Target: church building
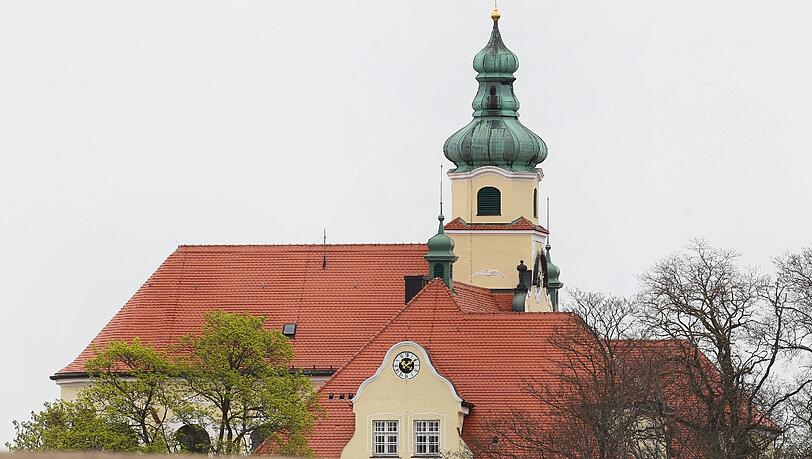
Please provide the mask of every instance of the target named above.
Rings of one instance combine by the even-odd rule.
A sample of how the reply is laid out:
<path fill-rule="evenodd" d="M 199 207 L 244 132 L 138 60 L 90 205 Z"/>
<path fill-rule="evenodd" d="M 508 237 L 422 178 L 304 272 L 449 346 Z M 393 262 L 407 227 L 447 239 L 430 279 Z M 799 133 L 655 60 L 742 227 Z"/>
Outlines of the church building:
<path fill-rule="evenodd" d="M 267 317 L 266 325 L 287 335 L 295 352 L 294 367 L 310 376 L 326 414 L 318 420 L 308 442 L 317 458 L 439 457 L 442 452 L 466 452 L 474 442 L 488 437 L 488 424 L 511 410 L 527 410 L 554 427 L 556 414 L 541 406 L 524 388 L 530 379 L 553 385 L 561 383 L 551 358 L 562 351 L 550 342 L 554 333 L 585 333 L 582 321 L 572 313 L 559 311 L 560 270 L 552 261 L 547 229 L 540 224 L 539 194 L 543 173 L 539 166 L 549 154 L 544 140 L 519 121 L 519 103 L 514 87 L 519 58 L 504 45 L 499 28 L 500 11 L 493 9 L 490 39 L 472 61 L 478 87 L 473 102 L 473 119 L 447 139 L 442 150 L 452 165 L 448 173 L 452 186 L 450 217 L 440 214 L 437 231 L 426 243 L 301 245 L 179 245 L 77 357 L 51 377 L 61 388 L 62 399 L 72 399 L 88 382 L 84 363 L 110 341 L 138 339 L 162 351 L 181 336 L 201 331 L 206 311 L 218 309 Z M 386 258 L 387 269 L 379 269 L 380 260 Z"/>

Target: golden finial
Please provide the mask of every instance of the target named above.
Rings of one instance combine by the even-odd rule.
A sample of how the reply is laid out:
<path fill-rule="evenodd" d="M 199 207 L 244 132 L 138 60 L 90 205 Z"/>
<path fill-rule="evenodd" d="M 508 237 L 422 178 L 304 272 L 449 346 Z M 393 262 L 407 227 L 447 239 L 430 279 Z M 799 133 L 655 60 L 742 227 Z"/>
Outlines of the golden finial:
<path fill-rule="evenodd" d="M 493 9 L 491 13 L 491 17 L 494 21 L 498 21 L 501 16 L 501 14 L 498 8 L 497 2 L 498 1 L 494 0 L 494 5 Z"/>

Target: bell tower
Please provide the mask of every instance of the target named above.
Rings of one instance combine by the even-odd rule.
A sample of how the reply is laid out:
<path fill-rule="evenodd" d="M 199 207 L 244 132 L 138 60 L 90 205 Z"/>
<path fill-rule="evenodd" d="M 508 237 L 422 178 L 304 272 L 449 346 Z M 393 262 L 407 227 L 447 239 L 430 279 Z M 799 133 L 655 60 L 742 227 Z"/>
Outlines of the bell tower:
<path fill-rule="evenodd" d="M 444 145 L 444 155 L 456 166 L 447 173 L 452 183 L 452 219 L 445 227 L 446 233 L 455 241 L 455 253 L 458 257 L 453 276 L 455 280 L 491 289 L 512 290 L 517 285 L 516 266 L 521 260 L 532 260 L 531 283 L 525 304 L 525 311 L 542 311 L 554 309 L 546 290 L 547 261 L 544 251 L 548 230 L 539 225 L 539 185 L 544 173 L 537 167 L 547 156 L 547 146 L 541 138 L 518 121 L 519 102 L 514 92 L 515 73 L 519 67 L 518 57 L 505 46 L 499 28 L 500 11 L 496 7 L 491 13 L 493 26 L 488 44 L 474 57 L 473 67 L 477 74 L 478 90 L 473 102 L 473 120 L 448 138 Z"/>

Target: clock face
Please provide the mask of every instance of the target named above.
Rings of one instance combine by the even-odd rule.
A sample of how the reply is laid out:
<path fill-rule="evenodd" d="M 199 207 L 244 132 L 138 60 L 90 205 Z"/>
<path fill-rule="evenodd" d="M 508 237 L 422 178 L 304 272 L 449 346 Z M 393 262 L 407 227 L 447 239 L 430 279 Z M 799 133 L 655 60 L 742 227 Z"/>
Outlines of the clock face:
<path fill-rule="evenodd" d="M 538 252 L 535 259 L 533 271 L 533 282 L 532 282 L 534 286 L 543 286 L 544 280 L 543 272 L 545 268 L 541 265 L 544 263 L 543 255 L 539 252 Z"/>
<path fill-rule="evenodd" d="M 395 358 L 393 362 L 393 371 L 400 379 L 412 379 L 419 373 L 420 367 L 420 362 L 417 356 L 410 352 L 400 352 Z"/>

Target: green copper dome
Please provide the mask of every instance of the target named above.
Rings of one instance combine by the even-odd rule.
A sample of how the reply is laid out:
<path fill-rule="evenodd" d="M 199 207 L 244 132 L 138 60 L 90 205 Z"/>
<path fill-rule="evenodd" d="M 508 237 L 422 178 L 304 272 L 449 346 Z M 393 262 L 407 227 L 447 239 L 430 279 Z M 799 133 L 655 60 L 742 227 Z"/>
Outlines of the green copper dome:
<path fill-rule="evenodd" d="M 494 17 L 494 24 L 489 42 L 475 57 L 473 63 L 474 70 L 478 73 L 476 79 L 479 83 L 478 91 L 472 104 L 474 111 L 473 120 L 446 140 L 444 147 L 445 156 L 457 166 L 452 172 L 465 172 L 484 166 L 495 166 L 507 170 L 521 172 L 535 172 L 535 167 L 547 157 L 547 147 L 542 139 L 518 121 L 519 102 L 513 91 L 514 73 L 518 68 L 518 58 L 503 43 L 499 29 L 498 15 Z"/>
<path fill-rule="evenodd" d="M 494 25 L 490 39 L 487 45 L 474 57 L 473 66 L 474 70 L 478 72 L 478 76 L 501 76 L 505 78 L 514 80 L 513 73 L 517 71 L 519 64 L 517 56 L 511 51 L 507 49 L 502 41 L 500 32 L 498 28 L 498 21 L 494 21 Z"/>

